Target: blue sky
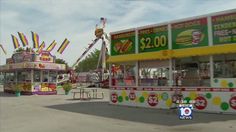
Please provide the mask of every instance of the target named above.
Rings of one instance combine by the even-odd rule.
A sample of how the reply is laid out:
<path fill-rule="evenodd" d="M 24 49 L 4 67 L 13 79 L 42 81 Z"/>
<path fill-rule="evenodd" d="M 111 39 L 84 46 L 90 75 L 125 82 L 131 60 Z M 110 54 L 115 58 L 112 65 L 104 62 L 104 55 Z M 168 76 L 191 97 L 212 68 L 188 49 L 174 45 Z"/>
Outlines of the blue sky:
<path fill-rule="evenodd" d="M 47 46 L 54 40 L 58 41 L 57 47 L 51 52 L 59 58 L 64 58 L 71 66 L 82 53 L 89 43 L 95 38 L 94 33 L 95 26 L 99 21 L 100 17 L 107 17 L 107 25 L 105 31 L 107 33 L 120 30 L 153 24 L 179 19 L 212 13 L 236 8 L 236 0 L 0 0 L 0 42 L 8 52 L 7 56 L 1 52 L 0 64 L 5 63 L 5 59 L 12 55 L 14 49 L 11 38 L 11 34 L 17 36 L 18 31 L 23 32 L 27 37 L 31 45 L 32 45 L 31 33 L 29 32 L 33 31 L 39 34 L 40 42 L 45 41 Z M 56 54 L 56 50 L 65 38 L 70 39 L 70 44 L 66 49 L 62 55 Z M 100 41 L 95 47 L 100 49 L 101 43 Z"/>

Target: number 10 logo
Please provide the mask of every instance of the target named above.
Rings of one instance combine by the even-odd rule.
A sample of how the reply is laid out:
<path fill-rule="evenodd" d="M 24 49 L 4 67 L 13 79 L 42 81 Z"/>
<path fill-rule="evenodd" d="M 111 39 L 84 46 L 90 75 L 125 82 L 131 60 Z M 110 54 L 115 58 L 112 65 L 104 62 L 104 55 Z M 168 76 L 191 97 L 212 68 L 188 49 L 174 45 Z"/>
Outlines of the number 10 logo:
<path fill-rule="evenodd" d="M 192 118 L 192 112 L 193 106 L 190 104 L 180 104 L 179 107 L 179 119 L 184 120 L 191 120 Z"/>

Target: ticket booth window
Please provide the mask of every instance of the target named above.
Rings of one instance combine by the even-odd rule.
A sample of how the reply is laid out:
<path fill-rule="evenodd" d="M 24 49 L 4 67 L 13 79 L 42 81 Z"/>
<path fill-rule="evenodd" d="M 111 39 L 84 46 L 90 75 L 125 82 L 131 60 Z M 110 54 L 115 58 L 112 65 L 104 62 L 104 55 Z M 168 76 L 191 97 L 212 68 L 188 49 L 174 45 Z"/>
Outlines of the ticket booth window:
<path fill-rule="evenodd" d="M 40 82 L 41 81 L 40 76 L 40 71 L 39 70 L 35 70 L 34 73 L 34 82 Z"/>

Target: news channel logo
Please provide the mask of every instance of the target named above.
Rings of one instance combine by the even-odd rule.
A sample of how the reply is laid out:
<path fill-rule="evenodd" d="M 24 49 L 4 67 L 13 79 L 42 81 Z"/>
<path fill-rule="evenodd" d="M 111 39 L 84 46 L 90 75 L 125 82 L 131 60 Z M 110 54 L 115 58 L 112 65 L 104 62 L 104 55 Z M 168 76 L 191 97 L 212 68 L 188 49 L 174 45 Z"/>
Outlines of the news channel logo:
<path fill-rule="evenodd" d="M 193 104 L 179 104 L 178 108 L 179 110 L 179 119 L 182 120 L 192 120 L 193 118 L 192 113 L 193 113 L 192 109 L 193 111 Z"/>

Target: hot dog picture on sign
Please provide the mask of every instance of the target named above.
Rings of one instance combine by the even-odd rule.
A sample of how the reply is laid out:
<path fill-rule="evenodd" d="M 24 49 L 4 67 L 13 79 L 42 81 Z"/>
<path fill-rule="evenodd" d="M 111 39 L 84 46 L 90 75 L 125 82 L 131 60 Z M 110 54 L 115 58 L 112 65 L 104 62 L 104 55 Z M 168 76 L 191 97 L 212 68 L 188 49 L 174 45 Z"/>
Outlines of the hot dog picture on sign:
<path fill-rule="evenodd" d="M 135 53 L 135 31 L 128 31 L 130 32 L 125 32 L 111 35 L 111 53 L 112 57 L 114 55 L 119 55 Z"/>

